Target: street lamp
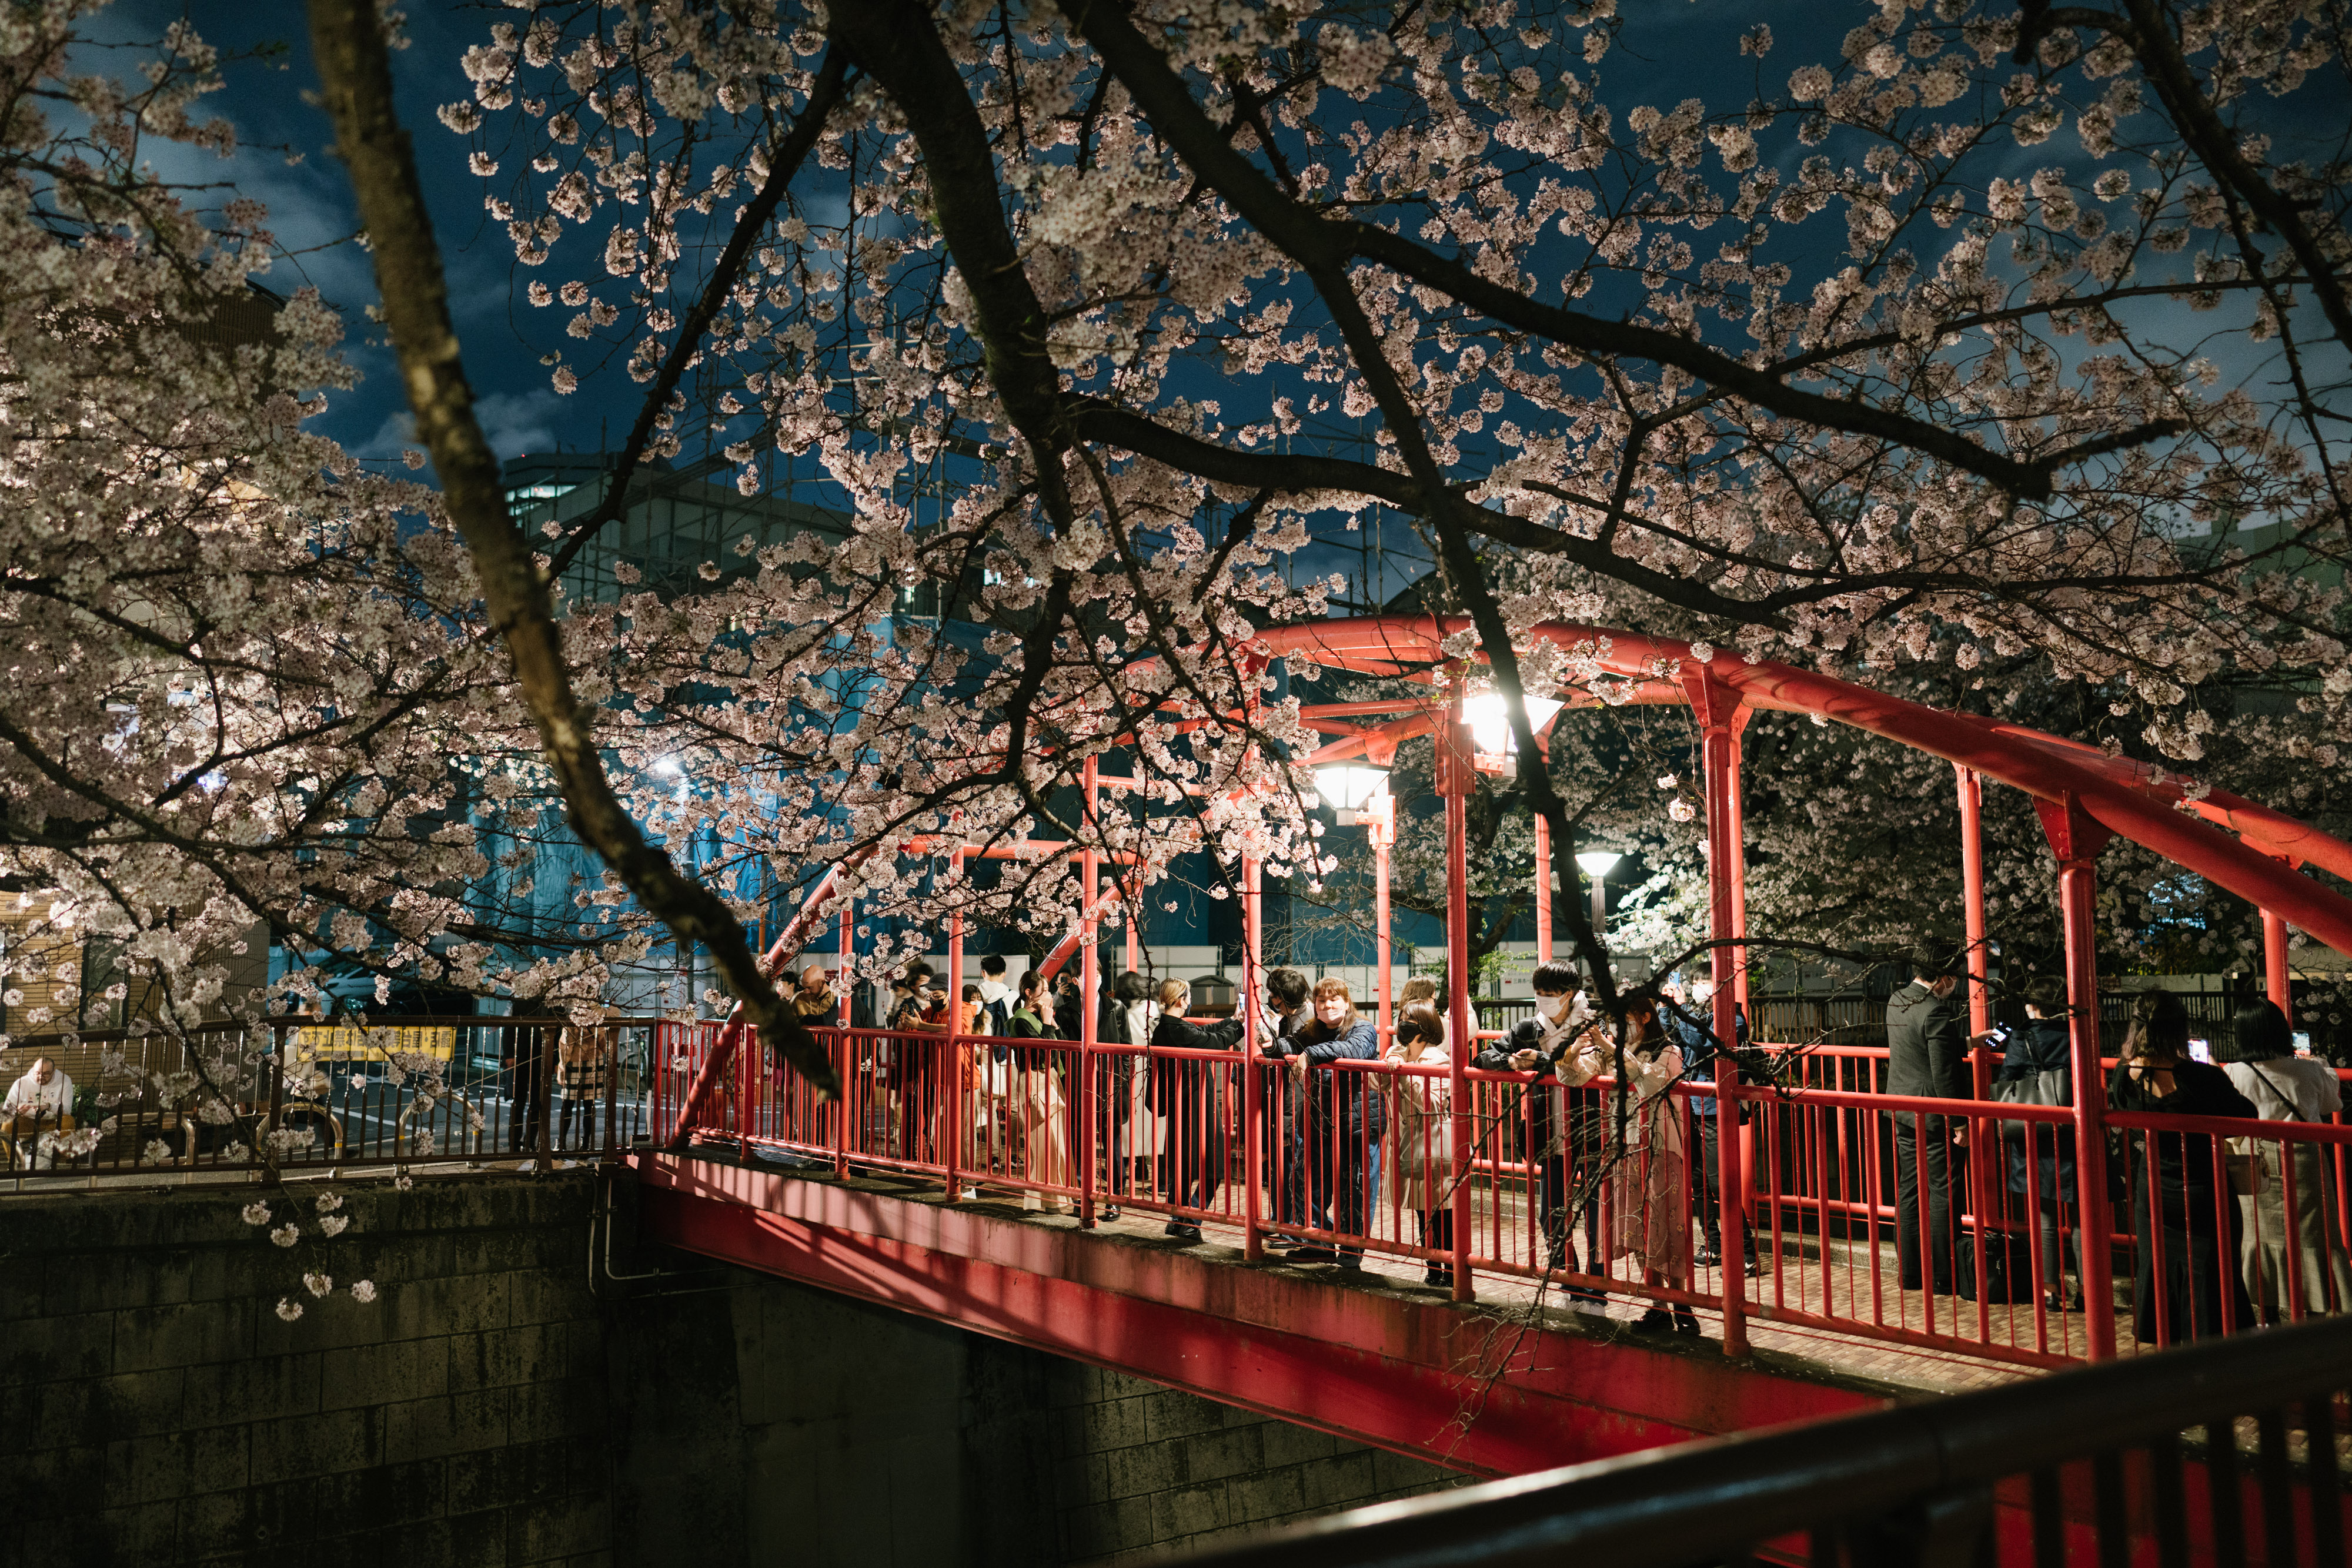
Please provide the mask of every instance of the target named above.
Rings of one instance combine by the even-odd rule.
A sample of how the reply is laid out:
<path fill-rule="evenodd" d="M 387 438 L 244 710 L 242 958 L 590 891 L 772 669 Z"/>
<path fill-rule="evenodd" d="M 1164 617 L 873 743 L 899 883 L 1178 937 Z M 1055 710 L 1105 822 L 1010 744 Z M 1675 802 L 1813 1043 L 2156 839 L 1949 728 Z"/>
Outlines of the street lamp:
<path fill-rule="evenodd" d="M 1516 736 L 1510 724 L 1510 706 L 1500 693 L 1490 688 L 1466 696 L 1462 703 L 1462 721 L 1471 733 L 1476 767 L 1483 772 L 1502 772 L 1503 759 L 1516 752 Z M 1558 700 L 1530 696 L 1524 699 L 1532 731 L 1539 732 L 1565 705 Z"/>
<path fill-rule="evenodd" d="M 1605 877 L 1623 858 L 1619 852 L 1591 851 L 1579 852 L 1574 859 L 1591 882 L 1591 922 L 1595 938 L 1599 939 L 1604 933 L 1606 915 Z"/>
<path fill-rule="evenodd" d="M 1314 777 L 1318 796 L 1337 810 L 1339 826 L 1356 826 L 1360 815 L 1375 798 L 1386 795 L 1388 774 L 1385 768 L 1342 762 L 1316 768 Z"/>

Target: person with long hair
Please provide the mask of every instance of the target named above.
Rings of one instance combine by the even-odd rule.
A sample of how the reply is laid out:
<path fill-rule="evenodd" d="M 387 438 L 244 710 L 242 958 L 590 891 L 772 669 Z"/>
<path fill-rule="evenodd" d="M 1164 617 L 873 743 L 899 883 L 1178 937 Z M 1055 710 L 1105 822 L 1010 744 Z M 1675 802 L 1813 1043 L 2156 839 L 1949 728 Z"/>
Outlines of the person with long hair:
<path fill-rule="evenodd" d="M 1643 1266 L 1644 1284 L 1690 1290 L 1693 1275 L 1685 1115 L 1670 1091 L 1685 1071 L 1682 1053 L 1660 1021 L 1658 998 L 1648 989 L 1634 989 L 1620 998 L 1619 1013 L 1624 1029 L 1622 1049 L 1613 1049 L 1611 1063 L 1620 1093 L 1626 1096 L 1623 1145 L 1619 1148 L 1612 1125 L 1609 1179 L 1611 1257 L 1633 1257 Z M 1632 1326 L 1638 1332 L 1671 1332 L 1695 1337 L 1702 1331 L 1690 1307 L 1677 1303 L 1652 1307 Z"/>
<path fill-rule="evenodd" d="M 1368 1073 L 1332 1066 L 1341 1061 L 1374 1061 L 1379 1052 L 1375 1024 L 1357 1014 L 1349 988 L 1336 977 L 1324 977 L 1314 987 L 1312 1016 L 1296 1034 L 1275 1041 L 1268 1053 L 1288 1058 L 1291 1079 L 1302 1097 L 1311 1217 L 1317 1228 L 1361 1236 L 1369 1218 L 1369 1194 L 1378 1184 L 1380 1142 L 1385 1123 L 1384 1099 L 1368 1083 Z M 1361 1267 L 1361 1247 L 1309 1242 L 1288 1252 L 1290 1262 L 1335 1263 L 1347 1270 Z"/>
<path fill-rule="evenodd" d="M 1383 1054 L 1383 1061 L 1421 1070 L 1387 1078 L 1388 1111 L 1385 1207 L 1415 1215 L 1421 1245 L 1440 1256 L 1427 1260 L 1424 1280 L 1431 1286 L 1450 1287 L 1454 1281 L 1450 1254 L 1454 1241 L 1451 1184 L 1454 1169 L 1451 1083 L 1446 1072 L 1451 1061 L 1443 1019 L 1426 1000 L 1407 1005 L 1398 1018 L 1393 1042 Z"/>
<path fill-rule="evenodd" d="M 2142 1343 L 2178 1343 L 2250 1325 L 2251 1310 L 2237 1267 L 2239 1221 L 2235 1203 L 2227 1206 L 2229 1235 L 2222 1235 L 2217 1213 L 2214 1140 L 2205 1134 L 2130 1131 L 2126 1136 L 2134 1155 L 2130 1187 L 2137 1251 L 2135 1279 L 2135 1333 Z M 2129 1032 L 2107 1087 L 2108 1109 L 2170 1115 L 2252 1118 L 2256 1109 L 2220 1068 L 2189 1060 L 2188 1012 L 2169 991 L 2150 990 L 2135 998 Z"/>
<path fill-rule="evenodd" d="M 1149 1088 L 1150 1105 L 1164 1124 L 1159 1173 L 1162 1196 L 1174 1207 L 1204 1208 L 1221 1183 L 1228 1163 L 1222 1089 L 1225 1067 L 1192 1056 L 1155 1059 Z M 1233 1051 L 1241 1040 L 1244 1020 L 1239 1014 L 1203 1027 L 1185 1018 L 1191 989 L 1184 981 L 1171 977 L 1161 981 L 1158 998 L 1159 1015 L 1150 1041 L 1153 1051 Z M 1192 1243 L 1202 1239 L 1201 1225 L 1193 1218 L 1171 1212 L 1164 1234 Z"/>
<path fill-rule="evenodd" d="M 2352 1272 L 2339 1241 L 2336 1183 L 2330 1178 L 2325 1145 L 2254 1138 L 2231 1141 L 2256 1163 L 2258 1192 L 2237 1197 L 2243 1234 L 2240 1263 L 2243 1284 L 2263 1322 L 2283 1322 L 2296 1308 L 2306 1317 L 2352 1311 Z M 2226 1075 L 2265 1121 L 2325 1123 L 2342 1108 L 2341 1085 L 2330 1065 L 2294 1054 L 2291 1026 L 2283 1011 L 2268 999 L 2254 999 L 2236 1010 L 2231 1038 L 2217 1044 L 2215 1055 Z M 2294 1214 L 2290 1228 L 2287 1200 L 2290 1149 Z M 2290 1270 L 2301 1274 L 2291 1291 Z"/>
<path fill-rule="evenodd" d="M 1069 1152 L 1068 1053 L 1026 1043 L 1061 1039 L 1046 979 L 1033 967 L 1019 977 L 1017 998 L 1009 1015 L 1007 1037 L 1019 1043 L 1012 1048 L 1025 1167 L 1030 1179 L 1059 1188 L 1074 1185 Z M 1024 1207 L 1033 1211 L 1046 1209 L 1065 1217 L 1075 1212 L 1075 1205 L 1064 1192 L 1042 1195 L 1033 1190 L 1024 1195 Z"/>
<path fill-rule="evenodd" d="M 1133 1191 L 1134 1171 L 1129 1148 L 1129 1131 L 1134 1108 L 1137 1051 L 1148 1047 L 1158 1014 L 1150 982 L 1137 970 L 1125 970 L 1118 976 L 1103 1003 L 1097 1029 L 1097 1047 L 1124 1048 L 1106 1051 L 1097 1058 L 1095 1077 L 1097 1135 L 1108 1154 L 1105 1195 L 1108 1200 L 1098 1212 L 1102 1220 L 1117 1220 L 1121 1212 L 1116 1199 Z"/>

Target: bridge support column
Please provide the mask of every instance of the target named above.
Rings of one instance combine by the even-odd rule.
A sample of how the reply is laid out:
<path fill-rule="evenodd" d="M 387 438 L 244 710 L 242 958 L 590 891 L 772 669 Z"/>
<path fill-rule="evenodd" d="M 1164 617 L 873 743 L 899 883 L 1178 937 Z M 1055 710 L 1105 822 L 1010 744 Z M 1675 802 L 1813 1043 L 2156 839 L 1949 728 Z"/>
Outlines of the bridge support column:
<path fill-rule="evenodd" d="M 2113 1359 L 2116 1351 L 2112 1270 L 2113 1217 L 2108 1204 L 2104 1114 L 2105 1110 L 2095 916 L 2096 853 L 2112 836 L 2068 795 L 2056 801 L 2037 799 L 2035 804 L 2058 863 L 2061 913 L 2064 936 L 2074 1086 L 2077 1188 L 2076 1223 L 2083 1238 L 2082 1268 L 2089 1358 L 2095 1362 Z"/>
<path fill-rule="evenodd" d="M 1244 1011 L 1243 1067 L 1245 1196 L 1244 1253 L 1247 1261 L 1257 1262 L 1265 1257 L 1265 1186 L 1268 1179 L 1281 1180 L 1279 1161 L 1272 1173 L 1266 1168 L 1267 1110 L 1265 1103 L 1267 1071 L 1259 1051 L 1264 1042 L 1259 1037 L 1263 982 L 1262 952 L 1263 930 L 1261 872 L 1258 860 L 1248 857 L 1242 865 L 1244 930 L 1243 979 L 1237 1004 Z"/>
<path fill-rule="evenodd" d="M 1549 818 L 1538 812 L 1534 815 L 1534 884 L 1537 959 L 1538 965 L 1551 962 L 1553 946 L 1551 893 L 1552 876 Z"/>
<path fill-rule="evenodd" d="M 1739 797 L 1739 737 L 1750 711 L 1738 695 L 1702 668 L 1685 673 L 1684 685 L 1701 729 L 1703 773 L 1706 791 L 1714 993 L 1712 1028 L 1719 1048 L 1714 1064 L 1718 1180 L 1717 1192 L 1703 1197 L 1694 1193 L 1692 1202 L 1716 1201 L 1721 1246 L 1720 1296 L 1726 1355 L 1747 1354 L 1745 1272 L 1733 1260 L 1736 1244 L 1747 1234 L 1740 1134 L 1736 1046 L 1747 963 L 1745 948 L 1737 945 L 1744 933 L 1744 839 Z"/>
<path fill-rule="evenodd" d="M 1462 689 L 1454 685 L 1437 738 L 1438 784 L 1444 800 L 1447 865 L 1447 1003 L 1453 1022 L 1449 1072 L 1452 1147 L 1453 1299 L 1466 1302 L 1475 1299 L 1468 1256 L 1474 1224 L 1468 1173 L 1473 1134 L 1466 1067 L 1477 1048 L 1476 1015 L 1471 995 L 1466 855 L 1466 800 L 1474 774 L 1473 744 L 1462 721 Z"/>
<path fill-rule="evenodd" d="M 1080 1019 L 1077 1081 L 1079 1106 L 1080 1227 L 1091 1228 L 1096 1223 L 1095 1184 L 1095 1152 L 1113 1129 L 1097 1125 L 1096 1087 L 1099 1065 L 1096 1059 L 1099 1009 L 1099 968 L 1096 919 L 1099 895 L 1099 855 L 1091 846 L 1096 835 L 1098 796 L 1097 758 L 1090 757 L 1083 762 L 1084 821 L 1088 845 L 1080 852 L 1081 919 Z M 1106 1172 L 1115 1176 L 1115 1168 L 1107 1163 Z"/>

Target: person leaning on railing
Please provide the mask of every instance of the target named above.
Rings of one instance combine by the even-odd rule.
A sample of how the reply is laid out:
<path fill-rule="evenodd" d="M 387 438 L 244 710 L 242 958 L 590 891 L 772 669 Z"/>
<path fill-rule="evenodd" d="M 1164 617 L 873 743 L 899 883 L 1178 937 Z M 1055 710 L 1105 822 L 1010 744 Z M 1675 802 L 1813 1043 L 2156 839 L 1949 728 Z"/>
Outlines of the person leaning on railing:
<path fill-rule="evenodd" d="M 2352 1272 L 2339 1241 L 2336 1185 L 2329 1176 L 2326 1145 L 2257 1138 L 2231 1141 L 2252 1162 L 2258 1191 L 2238 1197 L 2243 1234 L 2241 1259 L 2242 1281 L 2263 1322 L 2280 1322 L 2298 1304 L 2304 1316 L 2342 1312 L 2352 1307 Z M 2231 1039 L 2217 1045 L 2214 1054 L 2229 1079 L 2265 1120 L 2324 1124 L 2342 1107 L 2341 1085 L 2330 1064 L 2294 1054 L 2291 1025 L 2277 1005 L 2259 998 L 2236 1010 Z M 2295 1213 L 2290 1239 L 2284 1155 L 2292 1149 Z M 2288 1286 L 2288 1268 L 2300 1268 L 2300 1303 L 2293 1301 Z"/>
<path fill-rule="evenodd" d="M 1334 1071 L 1331 1064 L 1342 1061 L 1373 1061 L 1380 1053 L 1375 1022 L 1358 1014 L 1346 983 L 1327 976 L 1314 986 L 1312 1019 L 1294 1034 L 1274 1040 L 1262 1049 L 1265 1056 L 1286 1059 L 1289 1078 L 1302 1097 L 1311 1219 L 1317 1227 L 1347 1235 L 1363 1235 L 1370 1218 L 1368 1196 L 1378 1185 L 1380 1144 L 1385 1123 L 1385 1101 L 1367 1082 L 1368 1073 Z M 1295 1263 L 1334 1263 L 1351 1270 L 1361 1267 L 1361 1248 L 1310 1242 L 1286 1255 Z M 1307 1074 L 1318 1067 L 1331 1075 L 1323 1083 L 1311 1082 Z"/>
<path fill-rule="evenodd" d="M 1454 1159 L 1450 1078 L 1444 1074 L 1452 1061 L 1443 1020 L 1427 1000 L 1408 1004 L 1399 1016 L 1392 1041 L 1381 1060 L 1436 1072 L 1398 1073 L 1385 1080 L 1389 1103 L 1389 1155 L 1382 1166 L 1387 1182 L 1381 1206 L 1415 1214 L 1421 1246 L 1449 1256 L 1454 1242 L 1450 1183 Z M 1451 1263 L 1433 1257 L 1426 1261 L 1425 1283 L 1448 1288 L 1454 1282 Z"/>
<path fill-rule="evenodd" d="M 5 1130 L 16 1162 L 23 1168 L 48 1169 L 53 1164 L 55 1140 L 61 1133 L 70 1129 L 75 1090 L 71 1078 L 47 1055 L 37 1057 L 26 1072 L 10 1086 L 5 1103 Z"/>
<path fill-rule="evenodd" d="M 2137 1249 L 2135 1284 L 2135 1333 L 2144 1343 L 2179 1343 L 2250 1324 L 2251 1311 L 2237 1268 L 2239 1218 L 2235 1203 L 2227 1207 L 2229 1236 L 2219 1233 L 2212 1140 L 2208 1134 L 2131 1130 L 2126 1136 L 2135 1154 L 2131 1197 Z M 2183 1003 L 2168 991 L 2150 990 L 2134 998 L 2129 1032 L 2106 1089 L 2109 1110 L 2175 1116 L 2252 1118 L 2256 1109 L 2221 1069 L 2189 1058 L 2189 1021 Z M 2162 1249 L 2160 1276 L 2155 1248 Z"/>
<path fill-rule="evenodd" d="M 1069 1151 L 1076 1137 L 1072 1123 L 1075 1102 L 1069 1092 L 1069 1052 L 1015 1046 L 1013 1064 L 1020 1077 L 1020 1118 L 1027 1172 L 1031 1179 L 1058 1187 L 1074 1185 Z M 1045 976 L 1032 967 L 1020 976 L 1017 998 L 1008 1017 L 1007 1037 L 1018 1041 L 1063 1040 Z M 1024 1208 L 1068 1216 L 1076 1211 L 1072 1199 L 1060 1192 L 1043 1196 L 1032 1189 L 1024 1196 Z"/>
<path fill-rule="evenodd" d="M 2075 1145 L 2072 1128 L 2041 1122 L 2002 1122 L 2004 1165 L 2011 1213 L 2022 1216 L 2032 1227 L 2041 1258 L 2043 1307 L 2050 1312 L 2081 1311 L 2083 1228 L 2078 1218 L 2072 1231 L 2077 1286 L 2070 1296 L 2064 1290 L 2058 1218 L 2063 1208 L 2073 1205 L 2076 1196 Z M 2070 1016 L 2064 981 L 2045 977 L 2028 985 L 2025 994 L 2026 1022 L 2008 1031 L 2000 1045 L 2002 1059 L 1993 1081 L 1994 1099 L 2006 1103 L 2062 1107 L 2074 1104 Z M 1990 1039 L 1996 1030 L 1971 1040 Z"/>
<path fill-rule="evenodd" d="M 1580 1217 L 1592 1273 L 1601 1272 L 1597 1197 L 1607 1118 L 1599 1095 L 1583 1088 L 1599 1072 L 1606 1039 L 1589 1028 L 1593 1015 L 1573 966 L 1553 962 L 1538 965 L 1531 978 L 1537 1015 L 1517 1024 L 1508 1036 L 1478 1051 L 1470 1065 L 1484 1071 L 1533 1073 L 1525 1099 L 1529 1158 L 1537 1165 L 1539 1218 L 1548 1270 L 1580 1270 L 1572 1233 L 1570 1206 Z M 1605 1313 L 1605 1294 L 1589 1287 L 1570 1286 L 1567 1292 L 1571 1311 Z"/>
<path fill-rule="evenodd" d="M 1190 1057 L 1155 1060 L 1147 1090 L 1147 1105 L 1161 1118 L 1164 1135 L 1160 1171 L 1161 1195 L 1172 1207 L 1205 1208 L 1228 1166 L 1222 1088 L 1224 1067 Z M 1152 1051 L 1230 1051 L 1238 1048 L 1244 1022 L 1240 1013 L 1202 1027 L 1182 1016 L 1191 998 L 1187 983 L 1171 977 L 1161 981 L 1158 997 L 1159 1015 L 1150 1042 Z M 1202 1239 L 1199 1222 L 1172 1213 L 1164 1234 L 1193 1243 Z"/>
<path fill-rule="evenodd" d="M 1632 1098 L 1624 1108 L 1625 1137 L 1622 1152 L 1612 1135 L 1608 1186 L 1611 1197 L 1611 1258 L 1631 1257 L 1642 1264 L 1644 1284 L 1690 1290 L 1693 1275 L 1684 1111 L 1670 1092 L 1685 1071 L 1682 1054 L 1661 1023 L 1656 995 L 1638 988 L 1619 998 L 1625 1040 L 1621 1058 L 1612 1048 L 1601 1075 L 1620 1079 L 1620 1092 Z M 1633 1326 L 1636 1332 L 1670 1332 L 1696 1338 L 1702 1331 L 1689 1307 L 1677 1303 L 1650 1307 Z"/>

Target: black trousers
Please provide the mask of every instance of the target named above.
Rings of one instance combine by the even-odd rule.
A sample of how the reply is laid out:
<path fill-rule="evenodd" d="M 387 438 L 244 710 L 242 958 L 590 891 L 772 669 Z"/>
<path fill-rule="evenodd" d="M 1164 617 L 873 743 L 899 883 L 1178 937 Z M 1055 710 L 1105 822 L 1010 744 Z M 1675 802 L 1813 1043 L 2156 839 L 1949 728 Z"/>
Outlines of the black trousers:
<path fill-rule="evenodd" d="M 1720 1200 L 1719 1128 L 1713 1113 L 1694 1114 L 1697 1124 L 1703 1191 L 1694 1196 L 1692 1207 L 1700 1217 L 1709 1247 L 1721 1250 L 1719 1215 Z M 1743 1257 L 1751 1261 L 1757 1258 L 1755 1234 L 1742 1208 L 1740 1221 Z"/>
<path fill-rule="evenodd" d="M 1897 1205 L 1896 1247 L 1902 1289 L 1922 1289 L 1923 1281 L 1937 1293 L 1950 1293 L 1959 1281 L 1954 1187 L 1963 1159 L 1953 1158 L 1950 1119 L 1942 1116 L 1899 1113 L 1894 1116 L 1894 1152 L 1896 1168 Z M 1926 1201 L 1925 1239 L 1927 1252 L 1923 1270 L 1923 1232 L 1921 1208 L 1923 1187 Z"/>
<path fill-rule="evenodd" d="M 1181 1207 L 1203 1207 L 1223 1180 L 1226 1149 L 1216 1087 L 1202 1063 L 1187 1062 L 1160 1070 L 1161 1075 L 1153 1087 L 1154 1102 L 1164 1121 L 1163 1148 L 1159 1175 L 1162 1197 Z"/>
<path fill-rule="evenodd" d="M 1311 1221 L 1319 1228 L 1357 1235 L 1364 1234 L 1370 1210 L 1369 1189 L 1378 1185 L 1378 1141 L 1345 1119 L 1329 1120 L 1309 1116 L 1306 1166 L 1311 1199 Z M 1336 1249 L 1344 1257 L 1360 1256 L 1360 1247 L 1339 1246 Z"/>
<path fill-rule="evenodd" d="M 520 1042 L 512 1061 L 509 1092 L 509 1150 L 518 1155 L 541 1154 L 546 1134 L 545 1111 L 539 1093 L 547 1044 L 540 1030 L 528 1030 L 529 1039 Z"/>

